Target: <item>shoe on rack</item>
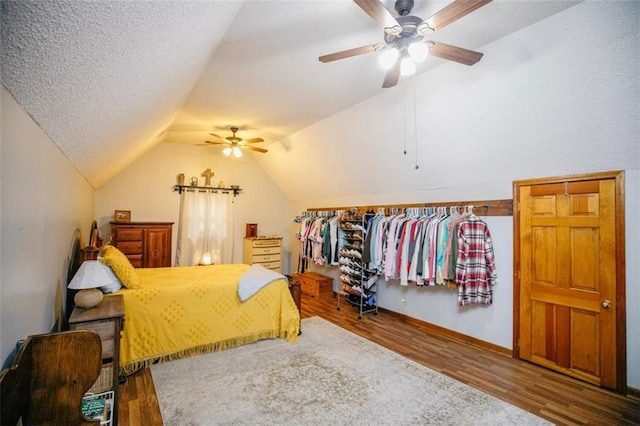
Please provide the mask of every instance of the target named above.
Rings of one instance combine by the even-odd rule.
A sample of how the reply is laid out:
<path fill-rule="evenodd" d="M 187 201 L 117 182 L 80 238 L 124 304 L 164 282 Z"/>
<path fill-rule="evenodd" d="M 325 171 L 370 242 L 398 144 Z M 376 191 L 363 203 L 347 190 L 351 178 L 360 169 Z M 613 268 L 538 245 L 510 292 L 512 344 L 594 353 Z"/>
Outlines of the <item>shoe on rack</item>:
<path fill-rule="evenodd" d="M 369 289 L 377 282 L 378 277 L 377 275 L 373 275 L 366 281 L 365 286 L 368 290 Z"/>

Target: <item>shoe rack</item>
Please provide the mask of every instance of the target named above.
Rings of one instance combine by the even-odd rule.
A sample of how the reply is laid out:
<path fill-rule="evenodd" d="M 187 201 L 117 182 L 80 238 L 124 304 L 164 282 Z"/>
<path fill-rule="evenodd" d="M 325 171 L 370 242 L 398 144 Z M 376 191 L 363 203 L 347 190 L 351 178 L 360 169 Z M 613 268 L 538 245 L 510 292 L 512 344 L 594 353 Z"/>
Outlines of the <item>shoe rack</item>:
<path fill-rule="evenodd" d="M 367 215 L 359 215 L 357 208 L 343 212 L 340 219 L 339 226 L 344 236 L 346 243 L 342 245 L 339 254 L 339 263 L 341 288 L 338 294 L 338 305 L 336 309 L 340 310 L 340 302 L 342 298 L 348 303 L 358 308 L 358 319 L 361 319 L 363 314 L 368 313 L 378 314 L 377 298 L 376 294 L 377 288 L 377 276 L 375 271 L 370 271 L 362 261 L 362 250 L 366 237 Z"/>

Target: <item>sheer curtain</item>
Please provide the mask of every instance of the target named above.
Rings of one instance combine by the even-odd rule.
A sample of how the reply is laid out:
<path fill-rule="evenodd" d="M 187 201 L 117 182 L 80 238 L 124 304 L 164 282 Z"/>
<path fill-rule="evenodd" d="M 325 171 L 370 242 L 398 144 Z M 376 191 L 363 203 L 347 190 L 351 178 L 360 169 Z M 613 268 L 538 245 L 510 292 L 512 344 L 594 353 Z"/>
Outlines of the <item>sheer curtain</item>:
<path fill-rule="evenodd" d="M 175 266 L 186 266 L 202 264 L 223 264 L 232 262 L 233 246 L 233 194 L 227 191 L 215 190 L 184 190 L 181 195 L 176 254 Z"/>

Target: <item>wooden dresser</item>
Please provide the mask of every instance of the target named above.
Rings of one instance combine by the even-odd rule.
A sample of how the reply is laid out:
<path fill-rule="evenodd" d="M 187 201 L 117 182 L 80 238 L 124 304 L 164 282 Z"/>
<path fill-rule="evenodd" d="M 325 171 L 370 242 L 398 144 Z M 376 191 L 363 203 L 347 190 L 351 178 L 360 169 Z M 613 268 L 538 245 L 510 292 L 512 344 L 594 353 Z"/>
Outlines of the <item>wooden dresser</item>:
<path fill-rule="evenodd" d="M 171 261 L 172 227 L 173 222 L 114 222 L 110 222 L 112 231 L 112 244 L 125 254 L 134 267 L 142 267 L 146 268 L 161 267 L 171 267 Z"/>
<path fill-rule="evenodd" d="M 269 269 L 282 273 L 282 237 L 276 236 L 257 236 L 255 237 L 246 237 L 244 240 L 244 249 L 243 262 L 250 265 L 259 264 Z"/>

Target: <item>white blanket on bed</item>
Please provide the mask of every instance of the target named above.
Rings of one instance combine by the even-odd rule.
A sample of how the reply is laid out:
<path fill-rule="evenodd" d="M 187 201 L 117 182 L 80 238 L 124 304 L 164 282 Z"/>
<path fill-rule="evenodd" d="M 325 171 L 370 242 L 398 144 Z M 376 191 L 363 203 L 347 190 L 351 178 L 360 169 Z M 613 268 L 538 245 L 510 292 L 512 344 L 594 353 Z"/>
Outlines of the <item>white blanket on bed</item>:
<path fill-rule="evenodd" d="M 274 281 L 280 279 L 287 279 L 284 275 L 268 269 L 260 265 L 254 264 L 239 278 L 238 293 L 239 297 L 242 302 L 247 300 L 265 286 Z"/>

